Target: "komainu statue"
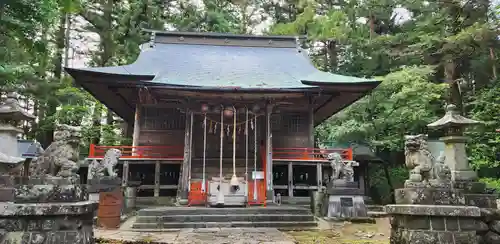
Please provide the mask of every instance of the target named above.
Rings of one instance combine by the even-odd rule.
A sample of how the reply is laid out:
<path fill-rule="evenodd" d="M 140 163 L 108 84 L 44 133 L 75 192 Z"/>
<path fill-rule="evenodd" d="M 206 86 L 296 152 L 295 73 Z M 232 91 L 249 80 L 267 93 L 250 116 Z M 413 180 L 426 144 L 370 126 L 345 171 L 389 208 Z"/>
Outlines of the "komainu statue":
<path fill-rule="evenodd" d="M 353 182 L 354 180 L 354 166 L 358 166 L 358 163 L 354 161 L 343 160 L 342 156 L 338 153 L 330 153 L 327 157 L 330 162 L 330 165 L 332 169 L 332 176 L 331 181 L 337 180 L 340 179 L 344 180 L 348 182 Z"/>
<path fill-rule="evenodd" d="M 43 153 L 36 158 L 30 165 L 30 175 L 35 176 L 43 176 L 48 175 L 66 177 L 78 177 L 76 172 L 79 168 L 77 163 L 79 156 L 79 149 L 78 151 L 81 136 L 79 128 L 67 125 L 58 125 L 54 134 L 54 140 Z"/>
<path fill-rule="evenodd" d="M 117 171 L 116 173 L 115 167 L 118 163 L 119 158 L 122 156 L 122 152 L 118 149 L 112 148 L 107 151 L 104 156 L 103 160 L 99 163 L 95 158 L 89 166 L 88 180 L 89 179 L 93 179 L 94 177 L 98 177 L 98 178 L 106 176 L 115 177 L 117 176 Z"/>
<path fill-rule="evenodd" d="M 448 166 L 444 162 L 444 155 L 442 155 L 436 160 L 432 155 L 428 147 L 427 140 L 427 135 L 419 134 L 421 135 L 411 135 L 405 136 L 405 142 L 404 146 L 405 150 L 405 162 L 407 167 L 411 170 L 409 180 L 406 182 L 421 183 L 428 185 L 432 185 L 432 183 L 445 182 L 449 182 L 451 178 L 451 172 Z"/>
<path fill-rule="evenodd" d="M 327 157 L 330 162 L 330 165 L 332 169 L 332 174 L 331 181 L 338 179 L 340 179 L 341 173 L 343 166 L 343 161 L 342 156 L 338 153 L 329 153 Z"/>

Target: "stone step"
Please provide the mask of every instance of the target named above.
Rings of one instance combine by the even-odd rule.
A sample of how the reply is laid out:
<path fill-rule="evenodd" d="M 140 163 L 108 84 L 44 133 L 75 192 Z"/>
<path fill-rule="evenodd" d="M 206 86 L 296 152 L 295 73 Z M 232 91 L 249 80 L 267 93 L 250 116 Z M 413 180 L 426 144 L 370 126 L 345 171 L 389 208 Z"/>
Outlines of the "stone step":
<path fill-rule="evenodd" d="M 381 212 L 385 211 L 384 210 L 384 206 L 382 205 L 367 205 L 367 207 L 368 211 Z"/>
<path fill-rule="evenodd" d="M 275 221 L 282 222 L 303 222 L 314 221 L 314 217 L 310 214 L 304 215 L 299 215 L 285 214 L 281 215 L 271 214 L 236 214 L 234 215 L 180 215 L 158 216 L 140 216 L 136 218 L 136 223 L 154 223 L 177 222 L 222 222 L 220 223 L 229 222 L 271 222 Z"/>
<path fill-rule="evenodd" d="M 234 222 L 182 222 L 148 223 L 134 223 L 132 227 L 134 229 L 169 229 L 192 228 L 299 228 L 316 227 L 317 223 L 313 221 L 301 222 L 276 221 L 268 222 L 255 222 L 238 221 Z"/>
<path fill-rule="evenodd" d="M 288 215 L 286 214 L 295 215 L 307 215 L 311 214 L 310 210 L 305 208 L 291 207 L 287 207 L 283 206 L 275 207 L 267 206 L 269 207 L 260 207 L 238 208 L 214 208 L 192 207 L 170 207 L 156 208 L 142 209 L 137 212 L 137 216 L 159 216 L 182 215 L 245 215 L 243 214 L 252 215 L 258 214 L 265 215 Z"/>

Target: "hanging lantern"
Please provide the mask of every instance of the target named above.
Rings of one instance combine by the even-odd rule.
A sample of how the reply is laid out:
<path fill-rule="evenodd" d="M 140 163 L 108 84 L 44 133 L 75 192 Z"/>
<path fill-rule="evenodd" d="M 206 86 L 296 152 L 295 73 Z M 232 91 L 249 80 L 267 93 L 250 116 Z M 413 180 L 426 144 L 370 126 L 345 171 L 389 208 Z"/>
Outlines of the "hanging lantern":
<path fill-rule="evenodd" d="M 224 116 L 228 117 L 232 117 L 234 113 L 234 112 L 233 108 L 229 107 L 226 107 L 224 110 Z"/>
<path fill-rule="evenodd" d="M 201 110 L 203 113 L 207 113 L 209 110 L 209 105 L 207 104 L 202 104 L 201 106 Z"/>

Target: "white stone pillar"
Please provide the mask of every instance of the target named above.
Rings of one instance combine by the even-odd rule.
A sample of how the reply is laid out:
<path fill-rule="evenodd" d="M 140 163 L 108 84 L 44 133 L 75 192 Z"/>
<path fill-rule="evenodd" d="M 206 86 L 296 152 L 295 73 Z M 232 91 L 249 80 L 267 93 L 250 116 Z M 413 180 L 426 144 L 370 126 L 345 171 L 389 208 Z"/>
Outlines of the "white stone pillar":
<path fill-rule="evenodd" d="M 476 180 L 478 177 L 476 172 L 471 169 L 469 165 L 468 160 L 466 153 L 466 145 L 467 137 L 461 136 L 448 136 L 440 139 L 445 143 L 444 155 L 445 157 L 445 164 L 448 165 L 451 171 L 451 175 L 452 181 L 462 181 Z"/>
<path fill-rule="evenodd" d="M 265 144 L 266 146 L 266 181 L 267 200 L 272 200 L 274 196 L 273 185 L 273 165 L 272 140 L 272 132 L 271 123 L 270 118 L 271 120 L 272 107 L 269 103 L 267 106 L 266 104 L 265 124 L 266 122 L 265 130 L 266 140 Z"/>

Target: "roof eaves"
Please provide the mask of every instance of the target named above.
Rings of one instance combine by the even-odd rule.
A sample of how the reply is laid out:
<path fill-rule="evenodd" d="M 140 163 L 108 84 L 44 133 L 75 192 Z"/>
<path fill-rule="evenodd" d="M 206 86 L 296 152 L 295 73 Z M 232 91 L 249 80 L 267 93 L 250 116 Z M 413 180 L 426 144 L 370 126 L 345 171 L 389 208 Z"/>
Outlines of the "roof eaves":
<path fill-rule="evenodd" d="M 176 37 L 185 36 L 207 38 L 205 37 L 214 38 L 220 38 L 243 39 L 255 39 L 260 40 L 265 39 L 265 40 L 269 39 L 276 40 L 289 40 L 304 39 L 308 38 L 304 35 L 296 36 L 264 35 L 248 35 L 238 34 L 226 33 L 204 32 L 184 32 L 166 31 L 162 31 L 147 29 L 143 29 L 143 31 L 153 33 L 158 36 L 172 36 Z"/>

